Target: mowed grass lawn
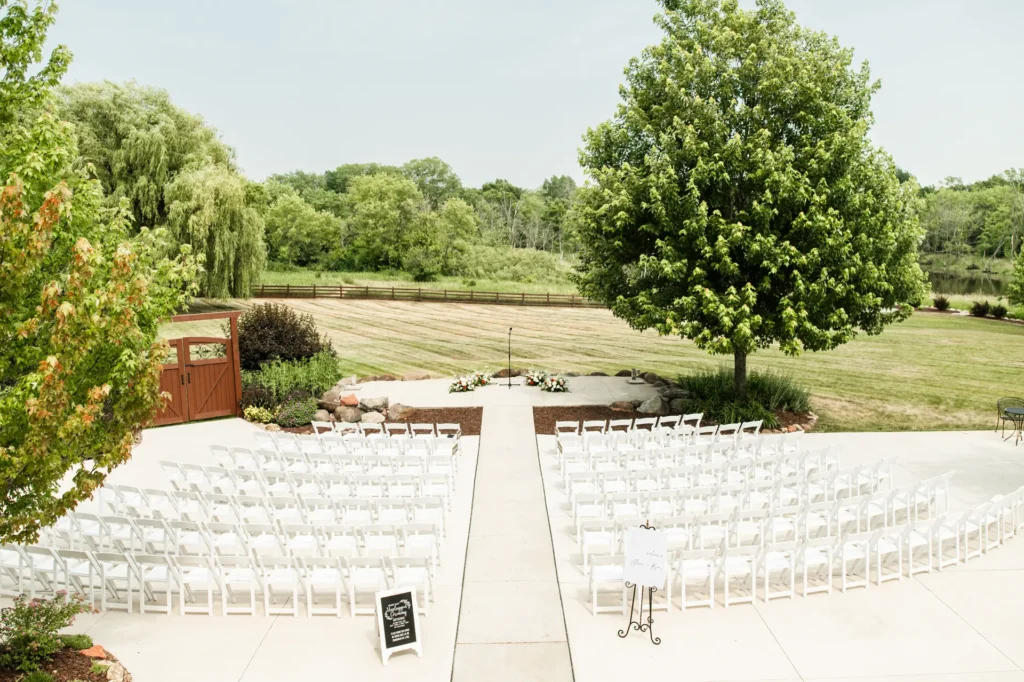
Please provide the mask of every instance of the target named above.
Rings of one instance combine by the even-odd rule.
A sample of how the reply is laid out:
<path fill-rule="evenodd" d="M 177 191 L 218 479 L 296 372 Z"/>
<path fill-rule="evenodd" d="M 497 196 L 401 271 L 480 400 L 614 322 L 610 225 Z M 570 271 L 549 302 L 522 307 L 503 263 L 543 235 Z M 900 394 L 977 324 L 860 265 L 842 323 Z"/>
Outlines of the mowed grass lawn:
<path fill-rule="evenodd" d="M 300 311 L 313 314 L 321 330 L 331 337 L 345 373 L 364 375 L 425 370 L 443 377 L 480 369 L 498 369 L 507 363 L 507 333 L 512 326 L 512 365 L 556 371 L 609 372 L 634 367 L 671 377 L 702 367 L 731 363 L 731 357 L 707 355 L 686 341 L 633 330 L 606 310 L 318 299 L 282 301 Z M 864 335 L 833 351 L 788 357 L 774 349 L 758 352 L 749 361 L 750 368 L 769 369 L 788 374 L 811 389 L 814 409 L 821 417 L 821 430 L 921 430 L 994 428 L 997 398 L 1024 394 L 1024 325 L 933 313 L 918 313 L 874 338 Z M 163 331 L 166 336 L 218 333 L 217 323 L 171 324 Z M 232 301 L 231 306 L 244 307 L 261 301 Z"/>

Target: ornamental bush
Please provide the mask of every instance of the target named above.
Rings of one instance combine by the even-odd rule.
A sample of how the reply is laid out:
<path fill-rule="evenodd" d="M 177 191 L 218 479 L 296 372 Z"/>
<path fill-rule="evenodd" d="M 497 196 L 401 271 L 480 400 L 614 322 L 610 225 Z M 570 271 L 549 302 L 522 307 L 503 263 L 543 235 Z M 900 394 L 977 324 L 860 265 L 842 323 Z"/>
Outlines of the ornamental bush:
<path fill-rule="evenodd" d="M 273 361 L 256 371 L 242 370 L 243 392 L 243 405 L 245 399 L 261 401 L 249 403 L 265 407 L 272 407 L 282 403 L 297 390 L 305 390 L 307 396 L 318 396 L 332 387 L 341 379 L 341 371 L 336 357 L 332 349 L 326 349 L 307 359 L 291 361 Z M 254 386 L 262 387 L 263 391 L 256 390 Z M 267 404 L 267 394 L 272 405 Z"/>
<path fill-rule="evenodd" d="M 976 301 L 971 305 L 969 313 L 973 316 L 983 318 L 988 316 L 991 307 L 989 301 Z"/>
<path fill-rule="evenodd" d="M 283 403 L 278 410 L 274 420 L 277 424 L 283 427 L 295 427 L 307 425 L 311 423 L 318 408 L 317 400 L 311 398 L 301 398 L 303 399 L 294 400 Z"/>
<path fill-rule="evenodd" d="M 78 614 L 94 612 L 92 604 L 86 604 L 83 596 L 75 594 L 65 603 L 66 592 L 60 590 L 54 598 L 35 598 L 30 600 L 23 594 L 15 598 L 12 606 L 0 609 L 0 668 L 24 672 L 34 671 L 49 658 L 64 647 L 62 639 L 58 634 L 61 629 L 71 625 Z"/>
<path fill-rule="evenodd" d="M 286 305 L 274 303 L 256 305 L 238 318 L 238 337 L 240 365 L 243 370 L 257 370 L 271 362 L 307 359 L 322 353 L 334 354 L 332 346 L 326 336 L 321 337 L 311 314 L 301 315 Z"/>
<path fill-rule="evenodd" d="M 1001 304 L 994 304 L 989 308 L 989 313 L 993 318 L 997 319 L 1001 319 L 1007 316 L 1008 311 L 1007 307 Z"/>
<path fill-rule="evenodd" d="M 686 399 L 686 412 L 702 412 L 706 420 L 720 424 L 747 421 L 763 420 L 765 428 L 775 428 L 778 424 L 775 411 L 806 412 L 810 410 L 810 395 L 808 390 L 787 376 L 769 371 L 752 370 L 748 380 L 748 392 L 746 400 L 737 400 L 734 391 L 733 373 L 726 367 L 702 369 L 691 374 L 679 377 L 678 385 L 688 393 Z"/>
<path fill-rule="evenodd" d="M 264 407 L 254 406 L 244 407 L 244 417 L 247 421 L 264 424 L 274 421 L 275 414 L 272 410 Z"/>
<path fill-rule="evenodd" d="M 933 302 L 935 308 L 939 311 L 945 311 L 949 309 L 950 305 L 950 300 L 945 296 L 939 295 L 934 297 Z"/>

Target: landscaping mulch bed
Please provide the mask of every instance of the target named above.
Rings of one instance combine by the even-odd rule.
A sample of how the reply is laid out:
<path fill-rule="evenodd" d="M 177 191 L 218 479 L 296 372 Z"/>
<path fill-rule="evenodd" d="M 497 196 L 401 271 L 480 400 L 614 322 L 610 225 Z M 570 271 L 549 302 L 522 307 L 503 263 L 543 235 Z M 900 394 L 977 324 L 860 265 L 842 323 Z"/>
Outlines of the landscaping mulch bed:
<path fill-rule="evenodd" d="M 460 407 L 458 408 L 416 408 L 402 419 L 388 421 L 411 423 L 456 423 L 460 424 L 462 435 L 467 436 L 479 436 L 480 432 L 483 407 Z"/>
<path fill-rule="evenodd" d="M 41 667 L 43 671 L 52 675 L 56 682 L 73 682 L 77 680 L 84 682 L 103 682 L 107 680 L 106 674 L 95 674 L 91 672 L 91 667 L 94 660 L 83 655 L 76 650 L 70 649 L 64 649 L 54 655 L 52 659 Z M 21 679 L 26 673 L 9 671 L 0 669 L 0 682 L 15 682 Z M 112 660 L 111 656 L 108 660 Z"/>
<path fill-rule="evenodd" d="M 479 436 L 483 407 L 460 407 L 458 408 L 417 408 L 401 419 L 389 419 L 388 422 L 399 423 L 456 423 L 460 424 L 463 436 Z M 298 427 L 282 427 L 280 431 L 298 434 L 312 434 L 313 430 L 311 424 Z M 5 682 L 1 677 L 0 682 Z"/>
<path fill-rule="evenodd" d="M 623 419 L 635 417 L 635 413 L 631 411 L 614 410 L 605 405 L 590 405 L 592 406 L 538 407 L 533 407 L 533 413 L 535 432 L 540 435 L 553 435 L 556 421 L 573 421 Z"/>

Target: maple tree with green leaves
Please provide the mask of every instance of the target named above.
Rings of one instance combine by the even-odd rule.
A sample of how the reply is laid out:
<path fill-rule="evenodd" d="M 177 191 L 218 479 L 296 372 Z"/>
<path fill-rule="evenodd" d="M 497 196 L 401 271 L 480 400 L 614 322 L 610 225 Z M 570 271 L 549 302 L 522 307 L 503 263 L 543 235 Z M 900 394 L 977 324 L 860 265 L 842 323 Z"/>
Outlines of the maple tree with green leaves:
<path fill-rule="evenodd" d="M 0 91 L 4 114 L 0 121 L 0 138 L 8 142 L 0 153 L 0 170 L 6 182 L 0 194 L 0 525 L 0 542 L 34 542 L 40 531 L 92 495 L 111 470 L 129 459 L 137 431 L 151 420 L 164 403 L 158 383 L 168 346 L 157 340 L 157 326 L 192 296 L 199 273 L 199 262 L 185 246 L 174 259 L 164 256 L 173 249 L 164 230 L 146 230 L 130 235 L 128 206 L 105 207 L 101 184 L 76 162 L 78 155 L 72 127 L 53 115 L 52 92 L 67 68 L 71 54 L 59 45 L 39 69 L 46 30 L 53 22 L 57 6 L 46 2 L 31 8 L 24 2 L 0 0 L 0 60 L 8 69 Z"/>

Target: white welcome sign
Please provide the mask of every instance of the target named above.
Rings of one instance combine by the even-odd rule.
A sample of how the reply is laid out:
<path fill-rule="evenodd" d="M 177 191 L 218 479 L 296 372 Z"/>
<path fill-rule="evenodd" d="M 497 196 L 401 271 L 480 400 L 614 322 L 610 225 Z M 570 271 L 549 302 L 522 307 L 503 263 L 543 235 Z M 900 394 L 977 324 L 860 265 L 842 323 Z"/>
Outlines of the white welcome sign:
<path fill-rule="evenodd" d="M 625 553 L 624 580 L 638 586 L 653 587 L 660 589 L 664 587 L 666 578 L 667 541 L 663 531 L 635 527 L 627 529 Z"/>

